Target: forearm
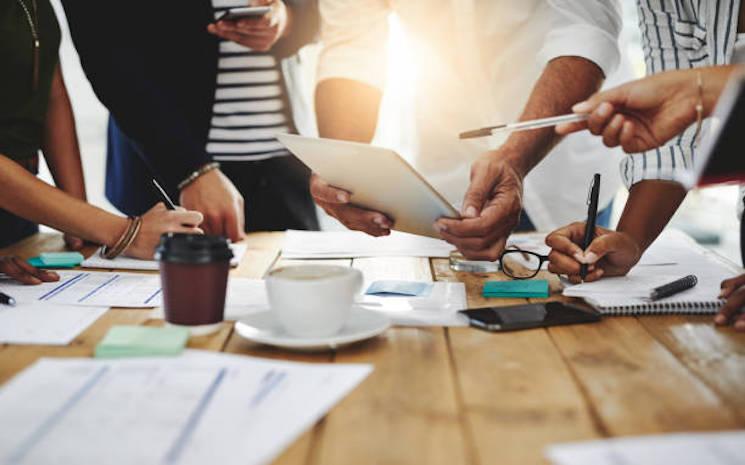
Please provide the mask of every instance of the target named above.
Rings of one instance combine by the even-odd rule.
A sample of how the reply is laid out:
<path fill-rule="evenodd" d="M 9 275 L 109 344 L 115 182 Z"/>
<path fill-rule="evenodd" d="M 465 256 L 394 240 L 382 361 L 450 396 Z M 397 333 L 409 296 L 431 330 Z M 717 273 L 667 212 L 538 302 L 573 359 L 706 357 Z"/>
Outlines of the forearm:
<path fill-rule="evenodd" d="M 726 65 L 724 66 L 715 66 L 699 69 L 701 70 L 692 69 L 686 72 L 693 73 L 700 71 L 702 74 L 702 78 L 703 96 L 702 94 L 704 116 L 708 117 L 712 114 L 721 94 L 732 76 L 736 73 L 743 73 L 745 69 L 744 65 Z"/>
<path fill-rule="evenodd" d="M 637 183 L 631 188 L 627 202 L 617 228 L 617 231 L 629 234 L 639 246 L 643 252 L 658 236 L 668 223 L 685 197 L 687 192 L 680 184 L 667 181 L 654 181 L 650 180 Z"/>
<path fill-rule="evenodd" d="M 349 79 L 334 78 L 325 80 L 319 83 L 316 89 L 315 102 L 319 133 L 320 137 L 369 143 L 375 134 L 382 93 L 381 91 L 369 85 Z"/>
<path fill-rule="evenodd" d="M 0 183 L 3 187 L 0 191 L 0 207 L 31 221 L 47 225 L 59 230 L 99 244 L 112 245 L 127 227 L 126 219 L 106 212 L 47 184 L 37 178 L 7 157 L 0 155 Z"/>
<path fill-rule="evenodd" d="M 58 65 L 53 79 L 42 144 L 42 150 L 55 182 L 58 187 L 72 196 L 82 200 L 86 200 L 86 195 L 79 147 L 75 128 L 75 124 L 70 102 L 59 67 Z"/>
<path fill-rule="evenodd" d="M 598 90 L 604 79 L 601 69 L 592 62 L 580 57 L 567 56 L 557 58 L 548 63 L 539 79 L 536 83 L 520 118 L 521 121 L 570 113 L 573 105 L 587 98 Z M 541 161 L 560 140 L 561 136 L 557 135 L 552 127 L 538 130 L 514 132 L 498 150 L 506 155 L 520 174 L 524 176 Z"/>

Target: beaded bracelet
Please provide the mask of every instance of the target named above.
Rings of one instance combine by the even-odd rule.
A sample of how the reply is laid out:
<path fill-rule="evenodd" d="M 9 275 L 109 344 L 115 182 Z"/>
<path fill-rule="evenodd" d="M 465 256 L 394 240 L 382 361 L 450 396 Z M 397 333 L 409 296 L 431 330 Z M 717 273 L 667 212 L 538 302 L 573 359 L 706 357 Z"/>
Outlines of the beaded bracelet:
<path fill-rule="evenodd" d="M 182 190 L 189 185 L 205 174 L 220 167 L 220 164 L 217 162 L 212 162 L 204 165 L 200 167 L 200 168 L 193 172 L 177 185 L 178 191 Z"/>

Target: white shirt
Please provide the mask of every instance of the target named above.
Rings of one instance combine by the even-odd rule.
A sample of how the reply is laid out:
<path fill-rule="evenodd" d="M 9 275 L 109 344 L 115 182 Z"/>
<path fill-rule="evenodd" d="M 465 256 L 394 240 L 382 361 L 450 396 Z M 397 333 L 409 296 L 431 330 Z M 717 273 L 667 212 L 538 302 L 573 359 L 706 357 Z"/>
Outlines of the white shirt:
<path fill-rule="evenodd" d="M 320 0 L 323 49 L 320 56 L 318 81 L 333 78 L 353 79 L 382 89 L 385 85 L 389 12 L 397 14 L 411 42 L 413 62 L 416 72 L 414 165 L 453 205 L 460 205 L 468 185 L 470 165 L 478 155 L 501 144 L 505 136 L 473 140 L 458 140 L 459 131 L 516 120 L 522 111 L 534 84 L 547 62 L 559 56 L 580 56 L 596 63 L 608 77 L 617 67 L 620 59 L 617 41 L 622 22 L 620 5 L 617 1 L 453 0 L 434 2 L 423 0 Z M 601 205 L 607 205 L 621 184 L 617 164 L 622 154 L 603 147 L 600 140 L 584 133 L 567 137 L 525 180 L 524 206 L 537 229 L 548 230 L 584 217 L 586 213 L 586 195 L 593 173 L 602 173 Z"/>

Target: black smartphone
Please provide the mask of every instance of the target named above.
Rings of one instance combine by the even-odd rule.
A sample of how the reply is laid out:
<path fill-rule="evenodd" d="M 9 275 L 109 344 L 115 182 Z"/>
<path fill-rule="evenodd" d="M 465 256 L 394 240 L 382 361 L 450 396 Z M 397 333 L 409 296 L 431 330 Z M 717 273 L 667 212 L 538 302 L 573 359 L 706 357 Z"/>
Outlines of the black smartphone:
<path fill-rule="evenodd" d="M 217 21 L 236 21 L 247 18 L 255 18 L 263 16 L 271 11 L 271 6 L 257 6 L 255 7 L 244 7 L 232 8 L 228 10 L 222 15 L 215 20 Z"/>
<path fill-rule="evenodd" d="M 497 307 L 492 307 L 468 310 L 464 310 L 459 312 L 467 317 L 471 326 L 481 329 L 497 332 L 572 324 L 600 322 L 600 315 L 595 312 L 559 302 L 542 303 Z"/>

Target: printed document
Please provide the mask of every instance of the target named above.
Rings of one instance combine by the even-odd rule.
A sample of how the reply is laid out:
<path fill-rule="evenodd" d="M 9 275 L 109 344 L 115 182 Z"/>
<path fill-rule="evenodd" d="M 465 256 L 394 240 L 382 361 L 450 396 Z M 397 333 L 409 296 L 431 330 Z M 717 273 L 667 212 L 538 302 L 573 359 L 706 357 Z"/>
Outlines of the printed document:
<path fill-rule="evenodd" d="M 19 344 L 67 345 L 79 334 L 94 322 L 107 311 L 108 307 L 57 305 L 40 302 L 19 303 L 15 306 L 0 306 L 0 343 Z"/>
<path fill-rule="evenodd" d="M 695 434 L 691 433 L 649 436 L 552 445 L 547 448 L 546 455 L 554 465 L 657 465 L 664 464 L 687 465 L 742 465 L 745 461 L 745 431 Z"/>
<path fill-rule="evenodd" d="M 282 247 L 282 257 L 286 259 L 312 259 L 399 256 L 418 257 L 436 257 L 447 258 L 454 247 L 445 241 L 396 231 L 392 231 L 389 236 L 379 237 L 374 237 L 359 231 L 309 231 L 287 230 L 285 236 Z"/>
<path fill-rule="evenodd" d="M 269 463 L 362 381 L 372 370 L 371 365 L 310 364 L 276 361 L 200 351 L 188 351 L 182 357 L 168 358 L 100 360 L 94 359 L 42 359 L 7 383 L 0 391 L 0 412 L 4 413 L 0 427 L 0 464 L 108 464 L 256 465 Z"/>
<path fill-rule="evenodd" d="M 159 271 L 159 263 L 155 260 L 144 260 L 121 256 L 111 259 L 107 259 L 100 256 L 99 250 L 82 262 L 81 266 L 85 268 L 117 269 L 122 270 Z M 247 249 L 247 244 L 243 243 L 229 244 L 234 256 L 231 260 L 231 267 L 237 267 L 244 255 Z"/>

